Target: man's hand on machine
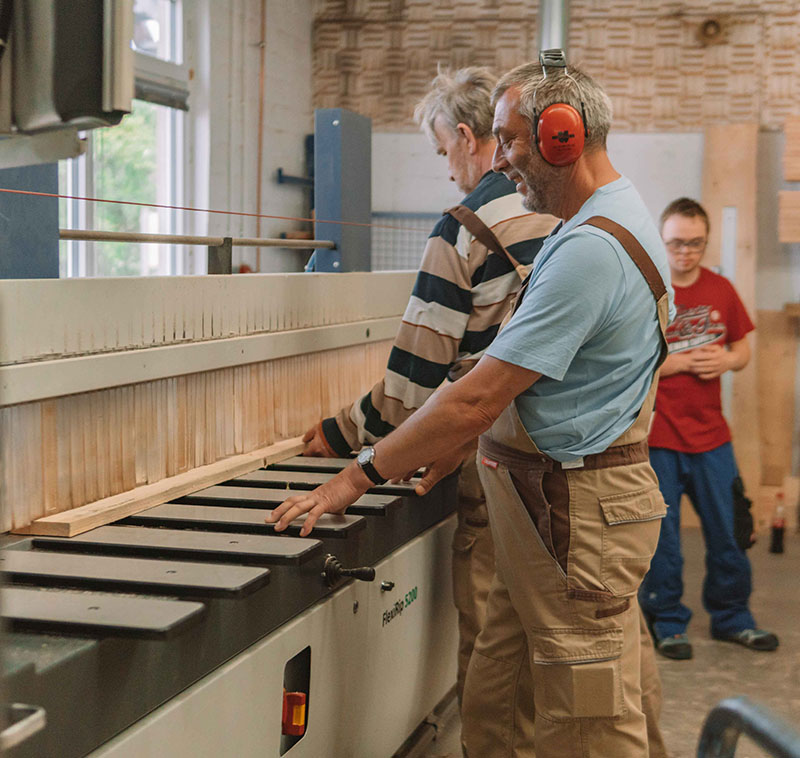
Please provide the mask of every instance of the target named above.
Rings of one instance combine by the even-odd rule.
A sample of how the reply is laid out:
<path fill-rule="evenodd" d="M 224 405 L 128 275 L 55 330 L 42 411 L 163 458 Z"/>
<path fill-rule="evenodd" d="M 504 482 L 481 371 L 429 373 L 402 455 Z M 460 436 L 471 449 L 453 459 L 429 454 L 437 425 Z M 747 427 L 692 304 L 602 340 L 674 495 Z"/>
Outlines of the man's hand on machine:
<path fill-rule="evenodd" d="M 304 514 L 308 514 L 300 531 L 300 536 L 305 537 L 310 533 L 320 516 L 326 513 L 343 513 L 347 507 L 364 494 L 373 485 L 355 461 L 330 480 L 314 490 L 303 494 L 290 497 L 273 510 L 265 519 L 265 523 L 275 523 L 275 531 L 280 532 L 286 529 L 291 522 Z"/>
<path fill-rule="evenodd" d="M 310 457 L 327 457 L 331 458 L 338 457 L 337 455 L 328 444 L 322 429 L 322 420 L 308 430 L 307 430 L 302 439 L 305 444 L 303 452 L 303 456 Z"/>
<path fill-rule="evenodd" d="M 265 523 L 274 523 L 276 532 L 284 531 L 291 522 L 304 514 L 308 514 L 300 532 L 301 537 L 308 536 L 321 515 L 328 513 L 339 514 L 344 512 L 348 506 L 368 491 L 374 485 L 357 464 L 353 462 L 329 481 L 312 491 L 290 497 L 273 510 L 265 519 Z M 470 442 L 436 461 L 426 468 L 422 478 L 415 488 L 416 495 L 424 495 L 440 480 L 457 469 L 468 454 L 474 454 L 475 446 L 474 440 Z M 418 469 L 414 469 L 411 474 L 393 477 L 391 481 L 396 482 L 402 479 L 410 479 Z"/>

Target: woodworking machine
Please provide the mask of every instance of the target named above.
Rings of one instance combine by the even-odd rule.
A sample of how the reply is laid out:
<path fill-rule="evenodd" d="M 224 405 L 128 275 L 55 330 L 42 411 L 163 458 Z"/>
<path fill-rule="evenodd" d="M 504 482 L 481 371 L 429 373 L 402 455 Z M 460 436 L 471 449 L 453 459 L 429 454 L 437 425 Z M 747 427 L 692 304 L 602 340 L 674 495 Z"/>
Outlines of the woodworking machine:
<path fill-rule="evenodd" d="M 257 756 L 389 758 L 445 696 L 455 680 L 456 620 L 450 590 L 450 545 L 454 524 L 455 482 L 451 476 L 423 498 L 413 494 L 413 483 L 374 487 L 342 516 L 323 516 L 309 538 L 299 538 L 300 519 L 279 537 L 264 520 L 265 514 L 293 492 L 314 488 L 350 461 L 294 458 L 73 537 L 7 537 L 0 558 L 3 573 L 2 610 L 11 631 L 5 636 L 5 695 L 14 702 L 31 705 L 30 720 L 45 714 L 46 726 L 6 752 L 7 758 L 78 757 L 109 758 Z"/>

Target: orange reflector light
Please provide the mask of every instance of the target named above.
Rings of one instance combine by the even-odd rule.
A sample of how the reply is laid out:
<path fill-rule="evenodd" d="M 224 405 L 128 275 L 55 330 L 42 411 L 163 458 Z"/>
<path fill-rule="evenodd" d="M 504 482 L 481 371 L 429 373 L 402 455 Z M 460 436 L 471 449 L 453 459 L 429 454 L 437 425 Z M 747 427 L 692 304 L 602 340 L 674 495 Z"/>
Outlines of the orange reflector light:
<path fill-rule="evenodd" d="M 307 697 L 306 693 L 300 692 L 284 692 L 283 700 L 282 731 L 283 735 L 298 736 L 303 736 L 306 725 L 306 705 Z"/>

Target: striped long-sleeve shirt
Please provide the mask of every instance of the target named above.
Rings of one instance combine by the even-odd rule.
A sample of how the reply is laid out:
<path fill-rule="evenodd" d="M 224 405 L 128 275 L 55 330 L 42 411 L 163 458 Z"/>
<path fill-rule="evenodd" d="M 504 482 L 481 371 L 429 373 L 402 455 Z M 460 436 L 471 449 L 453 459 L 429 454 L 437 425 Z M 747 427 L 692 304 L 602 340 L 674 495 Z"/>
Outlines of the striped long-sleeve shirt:
<path fill-rule="evenodd" d="M 424 403 L 445 379 L 455 381 L 475 365 L 494 338 L 520 284 L 519 276 L 505 257 L 492 253 L 476 239 L 452 216 L 445 214 L 437 223 L 428 240 L 414 288 L 389 357 L 385 375 L 368 394 L 333 417 L 323 420 L 323 433 L 336 454 L 345 455 L 387 435 Z M 513 257 L 522 264 L 530 266 L 544 239 L 558 222 L 554 217 L 527 212 L 513 184 L 502 175 L 488 172 L 463 202 L 491 229 Z"/>

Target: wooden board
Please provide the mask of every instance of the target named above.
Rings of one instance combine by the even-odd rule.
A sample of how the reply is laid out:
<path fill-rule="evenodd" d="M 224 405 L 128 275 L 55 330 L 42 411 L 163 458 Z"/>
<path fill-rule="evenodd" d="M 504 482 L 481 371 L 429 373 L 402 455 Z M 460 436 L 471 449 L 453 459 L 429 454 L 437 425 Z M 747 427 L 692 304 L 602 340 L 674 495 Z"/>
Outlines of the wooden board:
<path fill-rule="evenodd" d="M 756 301 L 755 291 L 757 256 L 757 222 L 756 218 L 758 123 L 740 123 L 707 127 L 705 134 L 703 177 L 703 203 L 709 215 L 710 223 L 709 245 L 704 262 L 708 266 L 720 264 L 724 208 L 736 208 L 736 221 L 735 272 L 725 272 L 732 281 L 751 317 L 755 319 Z M 761 463 L 759 434 L 753 432 L 759 428 L 756 360 L 751 360 L 747 367 L 733 375 L 733 411 L 729 419 L 737 461 L 746 488 L 753 493 L 759 485 Z M 750 345 L 754 356 L 757 355 L 757 333 L 750 335 Z"/>
<path fill-rule="evenodd" d="M 800 116 L 790 116 L 786 121 L 784 126 L 785 140 L 783 168 L 784 166 L 784 179 L 787 181 L 800 181 Z"/>
<path fill-rule="evenodd" d="M 303 443 L 301 437 L 295 437 L 246 454 L 235 456 L 125 492 L 67 511 L 37 519 L 29 525 L 14 529 L 15 533 L 51 536 L 71 537 L 190 493 L 298 454 L 303 451 Z"/>
<path fill-rule="evenodd" d="M 800 242 L 800 191 L 780 191 L 779 196 L 778 231 L 779 242 L 784 243 L 793 243 Z"/>
<path fill-rule="evenodd" d="M 760 310 L 757 315 L 758 345 L 757 353 L 759 418 L 762 468 L 761 481 L 763 485 L 781 486 L 784 480 L 791 472 L 793 439 L 796 426 L 795 415 L 795 398 L 797 347 L 796 327 L 791 318 L 785 311 Z"/>

